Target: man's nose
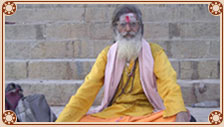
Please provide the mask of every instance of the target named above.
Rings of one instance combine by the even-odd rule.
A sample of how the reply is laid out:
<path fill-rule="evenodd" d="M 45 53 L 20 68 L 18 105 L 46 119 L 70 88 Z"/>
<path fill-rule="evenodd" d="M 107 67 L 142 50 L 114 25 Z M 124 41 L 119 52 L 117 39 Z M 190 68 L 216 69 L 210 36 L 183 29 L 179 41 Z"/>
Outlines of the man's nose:
<path fill-rule="evenodd" d="M 131 28 L 129 23 L 127 24 L 126 24 L 125 28 L 127 32 L 131 31 Z"/>

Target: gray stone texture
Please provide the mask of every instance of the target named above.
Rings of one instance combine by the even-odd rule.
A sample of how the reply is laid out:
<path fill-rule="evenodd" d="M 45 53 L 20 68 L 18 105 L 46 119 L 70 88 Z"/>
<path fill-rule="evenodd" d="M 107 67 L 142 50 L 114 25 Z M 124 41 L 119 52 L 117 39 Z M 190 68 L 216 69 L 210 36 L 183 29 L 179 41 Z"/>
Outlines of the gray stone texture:
<path fill-rule="evenodd" d="M 113 12 L 118 4 L 40 4 L 36 5 L 32 4 L 17 4 L 17 10 L 15 14 L 11 16 L 5 16 L 5 20 L 14 24 L 5 24 L 5 77 L 6 83 L 11 82 L 20 83 L 24 89 L 25 95 L 36 93 L 40 93 L 45 94 L 48 102 L 52 105 L 65 105 L 71 96 L 75 94 L 81 83 L 76 81 L 83 81 L 85 77 L 90 71 L 95 59 L 102 50 L 107 46 L 113 44 L 113 38 L 114 34 L 111 28 L 111 20 Z M 207 4 L 138 4 L 139 8 L 142 10 L 144 26 L 144 38 L 148 41 L 159 44 L 164 50 L 170 60 L 173 67 L 177 73 L 178 84 L 180 84 L 186 105 L 190 105 L 210 101 L 219 101 L 220 97 L 220 51 L 222 51 L 220 43 L 220 16 L 214 16 L 209 13 Z M 101 91 L 93 105 L 99 105 L 103 91 Z"/>

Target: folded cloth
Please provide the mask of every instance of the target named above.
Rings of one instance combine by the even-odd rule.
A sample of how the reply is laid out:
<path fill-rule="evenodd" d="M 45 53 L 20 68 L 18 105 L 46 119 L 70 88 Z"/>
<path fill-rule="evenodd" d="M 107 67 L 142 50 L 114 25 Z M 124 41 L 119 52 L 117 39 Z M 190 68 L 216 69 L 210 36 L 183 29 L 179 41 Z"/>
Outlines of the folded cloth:
<path fill-rule="evenodd" d="M 163 110 L 158 112 L 153 113 L 143 116 L 124 116 L 112 118 L 102 118 L 96 117 L 89 115 L 85 115 L 85 116 L 81 118 L 79 122 L 175 122 L 176 120 L 176 115 L 169 117 L 164 118 L 163 115 L 164 111 Z"/>

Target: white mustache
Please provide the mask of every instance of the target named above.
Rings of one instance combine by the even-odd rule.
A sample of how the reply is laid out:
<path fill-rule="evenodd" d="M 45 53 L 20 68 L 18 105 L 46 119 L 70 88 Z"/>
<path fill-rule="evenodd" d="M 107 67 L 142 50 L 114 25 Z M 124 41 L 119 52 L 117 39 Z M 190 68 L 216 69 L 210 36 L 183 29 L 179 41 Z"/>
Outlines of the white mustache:
<path fill-rule="evenodd" d="M 129 35 L 128 34 L 133 36 L 136 35 L 136 32 L 130 31 L 132 32 L 127 32 L 119 33 L 123 36 Z"/>

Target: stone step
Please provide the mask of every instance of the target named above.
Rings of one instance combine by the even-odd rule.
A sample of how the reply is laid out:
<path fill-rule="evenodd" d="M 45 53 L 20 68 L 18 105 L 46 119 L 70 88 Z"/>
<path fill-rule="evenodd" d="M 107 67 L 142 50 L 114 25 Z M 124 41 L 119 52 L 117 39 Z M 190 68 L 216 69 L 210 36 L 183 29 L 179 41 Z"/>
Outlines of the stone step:
<path fill-rule="evenodd" d="M 45 95 L 47 100 L 50 105 L 63 105 L 67 104 L 71 96 L 75 94 L 77 90 L 83 82 L 83 80 L 19 80 L 9 81 L 9 80 L 5 83 L 13 82 L 17 83 L 21 85 L 24 91 L 24 96 L 30 95 L 36 93 L 43 94 Z M 181 87 L 184 100 L 186 105 L 190 105 L 201 102 L 206 101 L 220 101 L 220 85 L 219 80 L 195 80 L 191 81 L 185 80 L 178 80 L 178 84 L 179 83 Z M 101 89 L 101 90 L 97 96 L 93 105 L 99 105 L 102 99 L 103 95 L 103 89 Z"/>
<path fill-rule="evenodd" d="M 70 58 L 68 59 L 40 59 L 18 60 L 13 59 L 9 60 L 6 60 L 5 68 L 6 80 L 62 80 L 83 80 L 85 77 L 90 71 L 95 61 L 95 59 L 74 59 Z M 219 79 L 220 77 L 220 63 L 219 59 L 180 59 L 182 60 L 174 59 L 170 59 L 171 63 L 174 69 L 176 70 L 178 79 L 186 80 L 191 79 L 193 80 L 198 79 Z"/>

